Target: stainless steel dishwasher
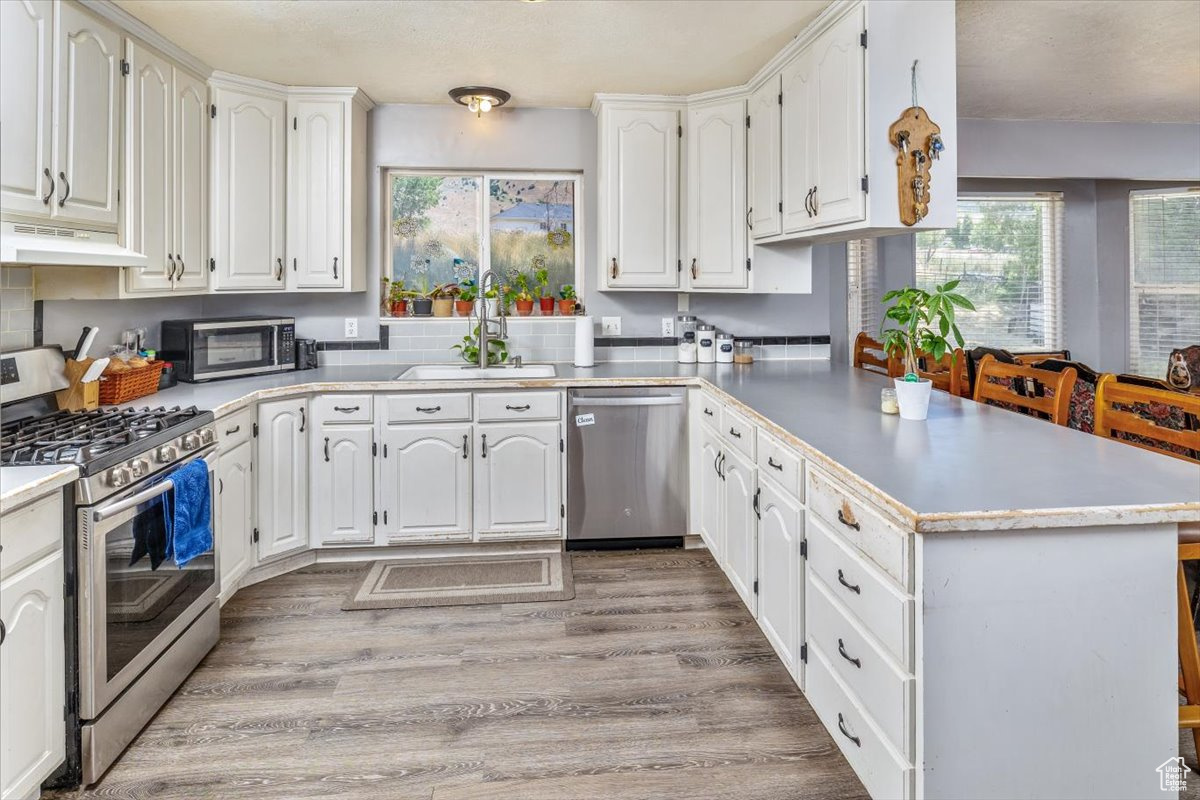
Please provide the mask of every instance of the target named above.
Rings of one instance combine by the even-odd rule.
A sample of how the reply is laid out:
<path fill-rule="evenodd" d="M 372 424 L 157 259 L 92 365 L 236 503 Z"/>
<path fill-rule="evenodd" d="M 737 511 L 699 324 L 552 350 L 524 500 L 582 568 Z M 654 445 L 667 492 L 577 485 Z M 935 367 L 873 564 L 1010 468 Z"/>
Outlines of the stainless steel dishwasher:
<path fill-rule="evenodd" d="M 568 391 L 567 549 L 664 547 L 681 546 L 687 525 L 687 450 L 685 390 L 676 388 L 647 387 L 611 389 L 581 389 Z"/>

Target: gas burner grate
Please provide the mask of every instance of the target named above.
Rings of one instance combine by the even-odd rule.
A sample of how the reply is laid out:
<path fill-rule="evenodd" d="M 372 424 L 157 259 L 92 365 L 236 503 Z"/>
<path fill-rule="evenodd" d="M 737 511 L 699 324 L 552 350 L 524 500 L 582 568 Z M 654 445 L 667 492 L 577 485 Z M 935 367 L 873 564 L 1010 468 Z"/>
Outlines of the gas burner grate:
<path fill-rule="evenodd" d="M 5 423 L 0 429 L 0 465 L 85 464 L 113 451 L 177 426 L 187 426 L 197 417 L 207 413 L 193 407 L 125 409 L 103 409 L 91 411 L 61 411 L 38 417 Z"/>

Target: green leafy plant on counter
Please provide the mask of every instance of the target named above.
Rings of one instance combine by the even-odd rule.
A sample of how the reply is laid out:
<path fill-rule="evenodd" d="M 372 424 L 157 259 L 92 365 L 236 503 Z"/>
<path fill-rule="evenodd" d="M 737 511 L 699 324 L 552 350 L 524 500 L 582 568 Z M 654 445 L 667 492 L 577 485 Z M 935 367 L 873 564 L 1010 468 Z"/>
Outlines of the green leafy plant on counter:
<path fill-rule="evenodd" d="M 464 336 L 462 342 L 451 347 L 452 350 L 457 350 L 465 362 L 472 364 L 477 364 L 479 360 L 479 349 L 478 342 L 480 330 L 480 326 L 476 324 L 471 333 Z M 488 341 L 487 365 L 497 365 L 505 363 L 509 357 L 507 341 L 502 338 L 489 336 Z"/>
<path fill-rule="evenodd" d="M 931 355 L 937 361 L 953 349 L 947 337 L 951 337 L 960 349 L 965 343 L 955 320 L 955 308 L 975 310 L 973 303 L 967 297 L 953 292 L 960 280 L 952 280 L 939 286 L 932 292 L 912 287 L 887 292 L 880 301 L 885 304 L 891 303 L 885 313 L 885 319 L 881 329 L 881 339 L 886 353 L 903 353 L 906 380 L 917 381 L 918 352 Z M 891 327 L 885 327 L 889 321 L 895 324 Z"/>

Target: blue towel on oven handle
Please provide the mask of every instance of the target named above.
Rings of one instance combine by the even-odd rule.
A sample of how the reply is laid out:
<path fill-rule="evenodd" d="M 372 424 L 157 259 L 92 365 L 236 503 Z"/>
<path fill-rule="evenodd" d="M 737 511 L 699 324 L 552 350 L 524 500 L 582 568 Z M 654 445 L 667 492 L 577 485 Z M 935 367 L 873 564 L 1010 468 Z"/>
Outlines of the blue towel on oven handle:
<path fill-rule="evenodd" d="M 197 459 L 167 475 L 173 484 L 172 502 L 165 504 L 169 535 L 169 550 L 176 564 L 181 568 L 198 556 L 213 549 L 213 534 L 210 484 L 208 477 L 208 466 L 204 459 Z"/>

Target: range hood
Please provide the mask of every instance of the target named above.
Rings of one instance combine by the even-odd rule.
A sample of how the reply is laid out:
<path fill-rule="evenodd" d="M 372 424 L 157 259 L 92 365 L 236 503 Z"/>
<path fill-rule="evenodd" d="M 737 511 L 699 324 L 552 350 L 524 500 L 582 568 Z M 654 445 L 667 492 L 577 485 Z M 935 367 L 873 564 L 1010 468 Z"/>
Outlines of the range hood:
<path fill-rule="evenodd" d="M 150 261 L 145 255 L 119 245 L 116 232 L 92 231 L 42 224 L 35 224 L 6 221 L 0 224 L 0 264 L 9 265 L 108 267 L 127 267 L 146 268 Z"/>

